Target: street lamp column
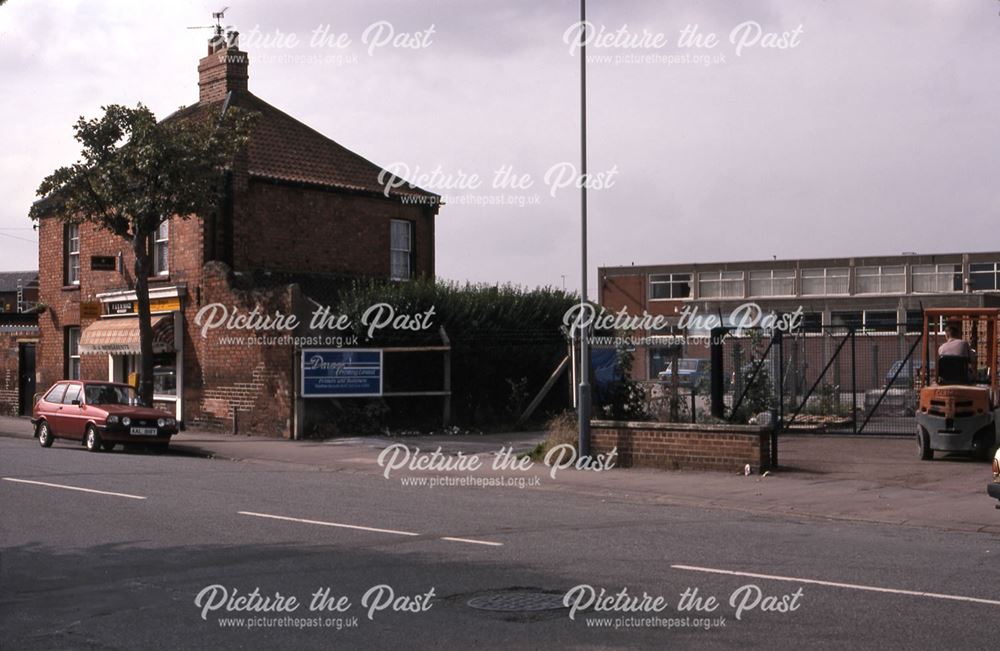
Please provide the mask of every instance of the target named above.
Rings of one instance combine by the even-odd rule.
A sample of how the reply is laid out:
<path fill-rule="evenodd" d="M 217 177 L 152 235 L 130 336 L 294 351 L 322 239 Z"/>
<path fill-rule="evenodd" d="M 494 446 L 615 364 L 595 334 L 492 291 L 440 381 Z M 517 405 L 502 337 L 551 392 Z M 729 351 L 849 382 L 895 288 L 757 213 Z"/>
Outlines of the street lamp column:
<path fill-rule="evenodd" d="M 587 39 L 586 0 L 580 0 L 581 45 L 580 49 L 581 131 L 581 177 L 584 181 L 581 186 L 581 315 L 586 313 L 588 277 L 587 258 L 587 154 L 586 121 L 586 43 Z M 581 341 L 580 346 L 581 367 L 578 402 L 579 455 L 590 455 L 590 415 L 591 407 L 589 379 L 589 343 L 586 328 L 580 330 Z"/>

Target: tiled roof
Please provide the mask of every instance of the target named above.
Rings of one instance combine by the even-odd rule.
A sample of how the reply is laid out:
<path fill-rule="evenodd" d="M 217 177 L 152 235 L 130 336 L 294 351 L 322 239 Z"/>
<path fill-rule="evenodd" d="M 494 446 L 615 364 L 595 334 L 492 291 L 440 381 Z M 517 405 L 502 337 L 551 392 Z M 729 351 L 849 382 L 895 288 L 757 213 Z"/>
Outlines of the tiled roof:
<path fill-rule="evenodd" d="M 365 193 L 382 194 L 385 186 L 378 179 L 383 169 L 250 93 L 237 91 L 233 95 L 230 105 L 260 114 L 251 136 L 248 148 L 249 162 L 249 173 L 253 176 L 300 183 L 311 184 Z M 200 118 L 220 115 L 225 101 L 204 104 L 200 103 L 181 109 L 166 119 Z M 434 193 L 406 184 L 391 191 L 390 196 L 416 196 L 438 198 Z"/>
<path fill-rule="evenodd" d="M 20 280 L 21 286 L 25 289 L 29 287 L 37 288 L 38 282 L 38 271 L 30 270 L 32 271 L 0 271 L 0 292 L 16 292 Z"/>

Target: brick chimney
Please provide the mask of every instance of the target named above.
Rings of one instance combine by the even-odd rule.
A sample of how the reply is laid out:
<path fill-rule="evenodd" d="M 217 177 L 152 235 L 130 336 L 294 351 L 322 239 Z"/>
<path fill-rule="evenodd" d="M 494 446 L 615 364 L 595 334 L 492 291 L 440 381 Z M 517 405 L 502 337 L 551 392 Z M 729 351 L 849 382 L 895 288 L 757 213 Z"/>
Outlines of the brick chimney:
<path fill-rule="evenodd" d="M 199 103 L 209 103 L 223 100 L 229 91 L 248 91 L 248 55 L 239 49 L 238 32 L 232 31 L 223 36 L 219 34 L 208 41 L 208 55 L 200 60 L 198 68 L 199 76 Z"/>

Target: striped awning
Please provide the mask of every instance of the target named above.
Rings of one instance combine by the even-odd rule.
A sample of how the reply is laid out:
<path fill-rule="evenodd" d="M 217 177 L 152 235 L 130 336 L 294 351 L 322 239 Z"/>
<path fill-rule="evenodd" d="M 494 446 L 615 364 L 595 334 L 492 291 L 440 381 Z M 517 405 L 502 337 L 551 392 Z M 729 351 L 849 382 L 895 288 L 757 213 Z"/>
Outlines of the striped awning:
<path fill-rule="evenodd" d="M 140 354 L 139 317 L 118 317 L 116 318 L 101 318 L 82 331 L 79 348 L 82 354 Z M 174 331 L 172 314 L 151 316 L 151 322 L 153 333 L 153 353 L 174 352 Z"/>

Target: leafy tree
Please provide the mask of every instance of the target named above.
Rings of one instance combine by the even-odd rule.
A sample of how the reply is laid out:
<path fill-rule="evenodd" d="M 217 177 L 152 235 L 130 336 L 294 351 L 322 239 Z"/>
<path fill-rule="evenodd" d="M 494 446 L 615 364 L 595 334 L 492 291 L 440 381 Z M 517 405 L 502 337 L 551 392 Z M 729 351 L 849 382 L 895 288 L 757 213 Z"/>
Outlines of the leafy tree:
<path fill-rule="evenodd" d="M 173 215 L 185 220 L 196 214 L 209 215 L 216 209 L 220 201 L 222 173 L 246 142 L 253 122 L 253 115 L 230 108 L 221 116 L 208 116 L 200 119 L 175 117 L 159 122 L 148 108 L 139 103 L 135 108 L 113 105 L 103 107 L 104 115 L 88 120 L 81 116 L 74 126 L 75 138 L 82 145 L 81 159 L 69 166 L 58 168 L 43 180 L 36 193 L 47 200 L 34 203 L 30 215 L 33 220 L 51 216 L 70 223 L 92 223 L 128 241 L 134 254 L 134 282 L 138 305 L 141 359 L 139 379 L 139 394 L 144 403 L 151 404 L 153 389 L 153 355 L 148 280 L 151 269 L 150 241 L 159 226 Z"/>

